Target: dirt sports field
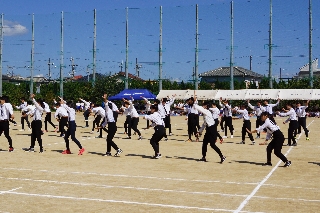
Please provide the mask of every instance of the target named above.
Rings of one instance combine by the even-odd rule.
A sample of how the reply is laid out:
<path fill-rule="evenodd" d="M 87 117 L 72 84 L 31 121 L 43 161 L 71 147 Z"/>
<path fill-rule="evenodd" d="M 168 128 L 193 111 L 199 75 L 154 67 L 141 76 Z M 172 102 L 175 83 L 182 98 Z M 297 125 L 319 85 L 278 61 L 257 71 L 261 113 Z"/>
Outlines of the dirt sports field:
<path fill-rule="evenodd" d="M 126 140 L 123 127 L 125 116 L 119 116 L 117 136 L 114 140 L 123 151 L 120 157 L 106 157 L 102 156 L 106 151 L 106 139 L 95 138 L 95 134 L 90 134 L 91 128 L 82 128 L 85 120 L 80 112 L 77 116 L 77 137 L 86 149 L 85 155 L 77 156 L 78 150 L 75 144 L 71 142 L 71 155 L 60 154 L 65 147 L 63 139 L 58 137 L 58 133 L 49 131 L 43 137 L 45 153 L 26 153 L 21 149 L 30 145 L 29 131 L 20 132 L 21 126 L 11 126 L 11 135 L 15 149 L 11 154 L 7 150 L 8 144 L 5 138 L 1 135 L 0 169 L 0 212 L 135 212 L 289 212 L 320 212 L 320 153 L 319 134 L 320 118 L 308 118 L 307 123 L 310 133 L 310 141 L 306 141 L 304 133 L 298 135 L 299 139 L 297 147 L 284 146 L 282 151 L 292 162 L 291 167 L 285 168 L 278 158 L 272 155 L 272 167 L 260 166 L 266 162 L 266 146 L 257 145 L 250 145 L 247 138 L 246 145 L 238 144 L 240 140 L 242 120 L 234 120 L 235 131 L 235 137 L 226 139 L 224 143 L 218 145 L 227 159 L 223 164 L 219 164 L 220 158 L 208 145 L 207 162 L 200 162 L 196 161 L 201 157 L 201 142 L 185 142 L 187 138 L 187 127 L 184 117 L 178 116 L 172 117 L 173 136 L 169 136 L 169 140 L 160 142 L 161 159 L 151 159 L 153 151 L 149 141 L 154 129 L 142 130 L 143 140 L 139 141 L 137 136 L 133 136 L 131 140 Z M 276 118 L 283 132 L 287 135 L 287 126 L 283 125 L 281 118 Z M 141 129 L 146 126 L 147 121 L 140 119 L 139 128 Z M 265 139 L 259 139 L 255 142 L 263 142 Z M 50 125 L 49 130 L 54 130 Z M 264 133 L 261 138 L 266 138 Z M 38 152 L 40 147 L 35 147 Z"/>

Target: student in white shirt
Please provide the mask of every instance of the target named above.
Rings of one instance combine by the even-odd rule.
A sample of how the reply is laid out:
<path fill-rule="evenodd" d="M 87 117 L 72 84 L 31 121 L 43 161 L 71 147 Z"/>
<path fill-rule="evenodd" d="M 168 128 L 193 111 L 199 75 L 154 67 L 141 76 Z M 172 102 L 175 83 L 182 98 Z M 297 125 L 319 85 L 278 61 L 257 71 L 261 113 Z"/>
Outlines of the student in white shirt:
<path fill-rule="evenodd" d="M 225 161 L 226 157 L 222 154 L 220 150 L 216 145 L 216 141 L 217 135 L 216 137 L 217 132 L 215 129 L 215 121 L 213 117 L 211 112 L 208 110 L 210 106 L 208 102 L 203 102 L 202 107 L 197 105 L 198 104 L 194 104 L 193 107 L 194 108 L 203 114 L 203 118 L 204 122 L 202 126 L 199 131 L 200 134 L 205 129 L 206 129 L 206 133 L 204 135 L 202 147 L 202 158 L 199 160 L 206 162 L 207 145 L 210 144 L 211 147 L 217 152 L 220 157 L 220 163 L 222 163 Z"/>
<path fill-rule="evenodd" d="M 306 126 L 306 119 L 307 117 L 306 108 L 308 108 L 309 100 L 308 100 L 305 106 L 301 106 L 301 103 L 299 102 L 296 103 L 296 111 L 298 118 L 298 130 L 297 134 L 300 134 L 301 132 L 301 127 L 302 127 L 304 131 L 306 136 L 306 140 L 310 140 L 309 139 L 308 135 L 309 131 Z M 295 134 L 296 136 L 296 132 L 295 130 Z"/>
<path fill-rule="evenodd" d="M 31 125 L 30 127 L 30 122 L 28 120 L 28 116 L 25 116 L 26 112 L 28 111 L 27 108 L 28 105 L 26 101 L 25 102 L 25 98 L 20 98 L 21 103 L 20 104 L 19 106 L 15 106 L 17 110 L 18 108 L 21 112 L 21 123 L 22 129 L 19 131 L 23 131 L 25 130 L 24 127 L 24 122 L 25 120 L 27 124 L 29 129 L 30 129 Z"/>
<path fill-rule="evenodd" d="M 140 96 L 144 101 L 145 102 L 145 106 L 146 114 L 149 115 L 151 114 L 151 107 L 150 109 L 151 105 L 151 102 L 149 100 L 142 96 Z M 149 121 L 147 118 L 147 127 L 146 127 L 148 130 L 149 126 Z"/>
<path fill-rule="evenodd" d="M 64 137 L 65 131 L 64 127 L 67 127 L 68 123 L 68 113 L 66 109 L 62 107 L 61 108 L 61 104 L 62 103 L 58 102 L 54 105 L 56 105 L 56 111 L 54 117 L 59 121 L 59 125 L 60 137 Z"/>
<path fill-rule="evenodd" d="M 161 116 L 158 112 L 158 105 L 151 105 L 150 107 L 151 113 L 150 115 L 146 115 L 142 118 L 148 120 L 149 120 L 152 122 L 155 131 L 150 140 L 150 143 L 154 150 L 155 154 L 153 157 L 153 158 L 157 159 L 161 158 L 161 154 L 159 150 L 159 143 L 164 136 L 165 133 L 164 122 L 161 117 Z"/>
<path fill-rule="evenodd" d="M 172 104 L 174 103 L 175 97 L 177 95 L 173 95 L 171 99 L 165 98 L 162 99 L 162 104 L 164 108 L 166 113 L 165 120 L 165 128 L 168 128 L 169 129 L 169 133 L 170 137 L 172 135 L 171 124 L 170 113 L 171 109 L 170 109 Z M 165 137 L 167 137 L 166 135 Z"/>
<path fill-rule="evenodd" d="M 224 128 L 225 136 L 223 136 L 223 138 L 227 138 L 227 127 L 229 127 L 229 129 L 231 136 L 229 137 L 233 138 L 233 132 L 234 130 L 232 122 L 232 109 L 230 103 L 229 105 L 229 101 L 225 100 L 223 101 L 221 96 L 219 103 L 221 107 L 222 109 L 223 107 L 224 117 L 224 124 L 225 124 Z"/>
<path fill-rule="evenodd" d="M 249 138 L 253 146 L 255 143 L 255 142 L 251 133 L 250 133 L 247 132 L 247 128 L 250 132 L 251 131 L 251 127 L 250 116 L 247 110 L 245 105 L 243 105 L 242 104 L 241 109 L 235 110 L 233 110 L 237 113 L 241 114 L 241 118 L 243 118 L 242 135 L 242 142 L 239 144 L 245 144 L 245 137 L 247 133 L 248 133 L 248 134 Z"/>
<path fill-rule="evenodd" d="M 129 111 L 131 118 L 131 123 L 129 124 L 128 131 L 128 139 L 131 139 L 131 129 L 135 131 L 138 135 L 139 136 L 138 140 L 142 140 L 142 137 L 140 132 L 138 128 L 139 119 L 139 115 L 133 105 L 132 100 L 126 101 L 123 98 L 124 104 L 124 105 Z"/>
<path fill-rule="evenodd" d="M 282 147 L 285 139 L 283 134 L 278 126 L 268 118 L 270 113 L 266 112 L 262 112 L 261 117 L 262 122 L 264 122 L 264 124 L 255 130 L 251 131 L 247 131 L 250 133 L 255 133 L 258 131 L 263 131 L 263 129 L 267 129 L 267 138 L 265 139 L 270 139 L 272 135 L 272 141 L 268 144 L 267 149 L 267 163 L 263 164 L 265 166 L 272 166 L 271 159 L 272 150 L 274 150 L 274 154 L 279 158 L 285 163 L 284 167 L 288 167 L 291 165 L 291 161 L 288 161 L 287 159 L 281 152 Z"/>
<path fill-rule="evenodd" d="M 277 112 L 280 116 L 284 117 L 285 116 L 289 116 L 289 117 L 286 122 L 290 120 L 288 131 L 288 146 L 297 146 L 296 140 L 294 136 L 294 132 L 298 127 L 298 123 L 296 113 L 292 106 L 292 104 L 287 104 L 286 107 L 287 105 L 288 112 L 284 113 Z M 292 141 L 293 143 L 290 142 Z"/>
<path fill-rule="evenodd" d="M 266 112 L 268 112 L 270 120 L 274 123 L 276 124 L 276 123 L 273 116 L 273 108 L 279 105 L 280 101 L 279 97 L 278 100 L 276 104 L 269 104 L 267 100 L 264 101 L 264 107 Z"/>
<path fill-rule="evenodd" d="M 75 136 L 76 128 L 75 117 L 76 113 L 75 110 L 70 106 L 72 106 L 72 102 L 70 101 L 66 103 L 65 102 L 62 98 L 61 101 L 61 107 L 65 108 L 68 113 L 68 127 L 64 138 L 66 145 L 66 150 L 63 151 L 62 154 L 71 154 L 69 143 L 69 137 L 71 136 L 72 141 L 74 141 L 77 145 L 79 149 L 79 151 L 78 155 L 83 155 L 85 151 L 78 139 Z"/>
<path fill-rule="evenodd" d="M 44 101 L 43 100 L 44 108 L 44 113 L 46 114 L 44 122 L 45 126 L 45 132 L 48 132 L 47 127 L 47 123 L 49 123 L 53 128 L 57 128 L 56 127 L 51 120 L 51 111 L 49 105 Z"/>
<path fill-rule="evenodd" d="M 214 127 L 214 131 L 216 131 L 216 134 L 220 141 L 221 144 L 223 141 L 223 139 L 219 133 L 217 129 L 218 125 L 219 125 L 219 121 L 220 111 L 217 107 L 215 103 L 212 103 L 211 105 L 211 109 L 210 107 L 209 110 L 212 114 L 213 117 L 215 121 Z"/>
<path fill-rule="evenodd" d="M 261 104 L 261 102 L 257 102 L 257 105 L 256 106 L 252 106 L 250 103 L 250 100 L 246 101 L 248 102 L 248 106 L 254 111 L 255 111 L 257 119 L 256 120 L 256 128 L 258 128 L 261 124 L 262 126 L 261 118 L 260 120 L 261 113 L 265 111 L 265 106 L 264 108 Z M 260 138 L 260 134 L 261 133 L 257 132 L 257 137 L 255 138 Z"/>
<path fill-rule="evenodd" d="M 31 123 L 32 132 L 31 133 L 31 144 L 29 148 L 27 149 L 25 149 L 25 151 L 30 152 L 35 152 L 34 148 L 35 144 L 36 139 L 37 140 L 40 148 L 40 153 L 43 153 L 42 138 L 43 137 L 41 137 L 43 133 L 41 129 L 42 127 L 42 114 L 44 110 L 44 106 L 42 100 L 38 99 L 37 102 L 34 97 L 36 96 L 33 94 L 31 94 L 30 97 L 35 107 L 34 111 L 30 111 L 26 114 L 28 115 L 31 115 L 33 117 L 33 121 Z"/>
<path fill-rule="evenodd" d="M 85 119 L 86 125 L 85 127 L 89 127 L 88 119 L 90 114 L 90 110 L 89 110 L 91 107 L 91 102 L 87 101 L 83 99 L 80 98 L 78 99 L 84 103 L 84 111 L 83 109 L 84 113 L 83 114 Z"/>
<path fill-rule="evenodd" d="M 105 122 L 99 127 L 97 128 L 105 128 L 108 124 L 108 133 L 106 141 L 107 141 L 107 151 L 105 155 L 103 156 L 112 156 L 111 153 L 111 147 L 115 149 L 117 151 L 115 155 L 114 155 L 115 157 L 120 156 L 121 153 L 123 152 L 117 145 L 113 140 L 115 134 L 117 130 L 116 122 L 113 116 L 114 116 L 113 112 L 109 107 L 107 98 L 107 94 L 104 94 L 102 97 L 105 103 Z"/>
<path fill-rule="evenodd" d="M 13 112 L 5 103 L 5 97 L 0 97 L 0 135 L 3 133 L 8 141 L 9 145 L 9 152 L 15 151 L 12 145 L 12 140 L 9 134 L 9 123 L 10 113 L 12 116 Z"/>

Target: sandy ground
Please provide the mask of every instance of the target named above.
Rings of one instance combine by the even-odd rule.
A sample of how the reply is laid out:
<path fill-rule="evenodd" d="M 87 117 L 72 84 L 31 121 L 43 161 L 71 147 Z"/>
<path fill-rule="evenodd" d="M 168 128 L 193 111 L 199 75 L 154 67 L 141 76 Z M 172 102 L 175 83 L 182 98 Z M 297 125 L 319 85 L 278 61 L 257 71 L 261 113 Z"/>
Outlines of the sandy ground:
<path fill-rule="evenodd" d="M 65 148 L 64 140 L 49 126 L 49 132 L 43 135 L 44 153 L 26 153 L 21 149 L 30 145 L 29 131 L 20 132 L 21 126 L 11 126 L 11 134 L 15 151 L 10 154 L 7 150 L 8 145 L 5 137 L 1 136 L 0 169 L 0 212 L 185 212 L 320 212 L 320 190 L 319 177 L 320 161 L 319 157 L 320 147 L 317 139 L 320 135 L 317 130 L 320 123 L 320 119 L 307 118 L 307 124 L 310 132 L 310 141 L 306 141 L 304 133 L 299 135 L 298 146 L 292 147 L 284 146 L 282 150 L 293 163 L 289 168 L 285 168 L 276 156 L 272 156 L 273 167 L 260 166 L 266 161 L 266 146 L 257 145 L 250 145 L 248 138 L 245 145 L 239 143 L 241 139 L 241 120 L 233 120 L 236 132 L 233 139 L 227 138 L 223 144 L 217 143 L 221 150 L 227 158 L 223 164 L 219 164 L 220 158 L 208 145 L 207 162 L 200 162 L 196 161 L 201 157 L 201 142 L 185 142 L 187 138 L 187 126 L 183 116 L 172 117 L 173 136 L 169 136 L 169 140 L 160 142 L 161 159 L 156 160 L 150 158 L 153 154 L 149 139 L 153 133 L 153 129 L 142 130 L 146 125 L 146 121 L 140 118 L 139 127 L 142 133 L 143 140 L 139 141 L 137 136 L 133 136 L 131 140 L 125 139 L 123 124 L 125 117 L 119 115 L 118 126 L 118 131 L 114 140 L 123 151 L 120 157 L 106 157 L 102 156 L 106 151 L 106 143 L 105 138 L 95 138 L 95 134 L 90 134 L 92 121 L 89 128 L 84 128 L 84 117 L 80 113 L 76 116 L 78 126 L 76 135 L 86 150 L 84 155 L 78 157 L 78 147 L 71 141 L 71 155 L 60 154 Z M 280 118 L 276 118 L 283 132 L 287 135 L 287 126 L 283 125 Z M 261 139 L 256 140 L 257 143 L 264 141 L 265 133 Z M 35 147 L 38 152 L 40 147 Z"/>

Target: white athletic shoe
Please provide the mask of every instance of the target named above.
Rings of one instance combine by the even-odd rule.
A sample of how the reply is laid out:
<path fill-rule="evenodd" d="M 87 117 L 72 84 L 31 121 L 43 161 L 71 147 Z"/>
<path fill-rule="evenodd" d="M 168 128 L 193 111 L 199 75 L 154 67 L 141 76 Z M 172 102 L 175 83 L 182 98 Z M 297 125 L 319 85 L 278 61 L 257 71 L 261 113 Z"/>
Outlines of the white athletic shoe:
<path fill-rule="evenodd" d="M 231 135 L 230 138 L 233 138 L 233 135 Z"/>
<path fill-rule="evenodd" d="M 229 138 L 226 136 L 222 136 L 222 138 Z"/>
<path fill-rule="evenodd" d="M 252 145 L 255 145 L 255 141 L 252 141 Z"/>

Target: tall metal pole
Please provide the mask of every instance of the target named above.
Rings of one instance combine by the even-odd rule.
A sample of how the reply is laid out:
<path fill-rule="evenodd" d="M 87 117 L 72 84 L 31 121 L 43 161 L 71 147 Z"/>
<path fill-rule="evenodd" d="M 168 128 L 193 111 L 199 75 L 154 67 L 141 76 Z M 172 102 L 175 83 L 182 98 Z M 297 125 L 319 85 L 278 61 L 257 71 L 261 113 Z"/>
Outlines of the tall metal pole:
<path fill-rule="evenodd" d="M 230 56 L 230 90 L 234 90 L 234 80 L 233 76 L 234 78 L 233 69 L 233 44 L 234 46 L 233 41 L 234 43 L 233 38 L 233 18 L 234 20 L 233 13 L 233 1 L 231 1 L 231 39 Z"/>
<path fill-rule="evenodd" d="M 94 9 L 94 29 L 93 44 L 93 68 L 92 66 L 93 70 L 93 80 L 92 84 L 93 86 L 95 85 L 96 75 L 96 9 Z"/>
<path fill-rule="evenodd" d="M 31 42 L 32 40 L 31 56 L 31 64 L 30 68 L 31 72 L 30 79 L 30 94 L 33 94 L 33 85 L 34 69 L 34 42 L 35 44 L 34 35 L 34 14 L 32 14 L 32 37 Z"/>
<path fill-rule="evenodd" d="M 3 16 L 5 15 L 1 14 L 0 32 L 0 96 L 2 96 L 2 65 L 3 67 L 2 62 L 2 54 L 3 38 L 3 18 L 4 20 Z"/>
<path fill-rule="evenodd" d="M 310 88 L 313 88 L 313 75 L 312 58 L 312 30 L 313 32 L 312 25 L 312 0 L 309 0 L 309 76 L 310 80 L 309 85 L 310 83 Z"/>
<path fill-rule="evenodd" d="M 198 90 L 198 51 L 199 53 L 198 48 L 198 21 L 199 21 L 198 14 L 198 4 L 196 4 L 196 36 L 195 40 L 196 39 L 195 56 L 195 63 L 194 78 L 194 82 L 195 90 Z"/>
<path fill-rule="evenodd" d="M 162 6 L 160 6 L 160 26 L 159 43 L 159 93 L 162 89 Z"/>
<path fill-rule="evenodd" d="M 63 97 L 63 70 L 64 64 L 63 66 L 64 60 L 64 30 L 63 31 L 64 24 L 64 16 L 63 16 L 64 14 L 62 10 L 61 15 L 61 42 L 60 59 L 60 97 Z"/>
<path fill-rule="evenodd" d="M 128 89 L 128 42 L 129 44 L 128 35 L 128 6 L 126 9 L 126 53 L 125 68 L 125 89 Z"/>
<path fill-rule="evenodd" d="M 250 56 L 250 70 L 252 70 L 252 56 Z"/>
<path fill-rule="evenodd" d="M 52 64 L 49 57 L 48 64 L 49 71 L 48 69 L 49 72 L 48 75 L 49 81 L 51 81 L 51 65 L 55 65 L 54 64 L 53 62 Z"/>
<path fill-rule="evenodd" d="M 269 46 L 268 44 L 269 48 L 269 76 L 268 74 L 269 80 L 269 86 L 271 90 L 273 87 L 272 70 L 272 0 L 270 0 L 270 15 L 269 32 Z"/>

